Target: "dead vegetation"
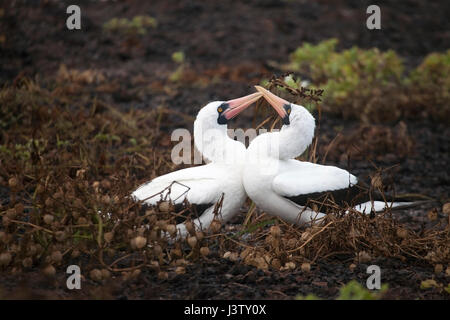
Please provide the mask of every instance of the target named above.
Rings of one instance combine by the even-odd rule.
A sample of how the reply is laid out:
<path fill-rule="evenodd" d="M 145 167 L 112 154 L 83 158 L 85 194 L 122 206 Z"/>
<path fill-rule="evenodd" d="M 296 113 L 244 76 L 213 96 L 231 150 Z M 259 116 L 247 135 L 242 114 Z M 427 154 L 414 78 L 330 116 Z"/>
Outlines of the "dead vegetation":
<path fill-rule="evenodd" d="M 0 270 L 13 274 L 39 269 L 45 276 L 53 277 L 57 271 L 73 263 L 81 266 L 93 281 L 101 282 L 111 277 L 136 278 L 143 269 L 153 271 L 161 281 L 186 272 L 186 266 L 201 259 L 208 259 L 213 252 L 227 259 L 266 270 L 287 270 L 299 268 L 307 273 L 316 262 L 338 255 L 353 257 L 355 264 L 368 262 L 377 257 L 391 257 L 403 260 L 419 260 L 436 266 L 449 264 L 449 220 L 448 209 L 430 216 L 434 223 L 426 230 L 417 231 L 401 224 L 389 212 L 375 216 L 365 216 L 353 211 L 344 215 L 346 208 L 335 206 L 333 212 L 320 225 L 304 229 L 300 229 L 268 216 L 251 206 L 242 226 L 231 231 L 215 222 L 210 229 L 203 232 L 191 231 L 190 237 L 182 241 L 174 241 L 176 218 L 181 214 L 193 215 L 193 209 L 188 205 L 179 213 L 167 201 L 154 208 L 145 208 L 129 199 L 129 194 L 143 181 L 175 169 L 170 160 L 170 139 L 158 129 L 167 113 L 160 110 L 120 112 L 99 99 L 90 97 L 88 86 L 103 81 L 98 74 L 85 74 L 60 70 L 59 82 L 43 84 L 24 78 L 17 79 L 15 83 L 2 89 L 0 93 L 0 106 L 2 131 L 0 142 L 0 191 L 2 195 L 0 233 Z M 291 92 L 293 101 L 298 98 L 314 100 L 318 92 L 304 93 L 300 90 Z M 315 160 L 317 141 L 308 154 L 309 159 Z M 215 210 L 220 213 L 220 203 Z"/>

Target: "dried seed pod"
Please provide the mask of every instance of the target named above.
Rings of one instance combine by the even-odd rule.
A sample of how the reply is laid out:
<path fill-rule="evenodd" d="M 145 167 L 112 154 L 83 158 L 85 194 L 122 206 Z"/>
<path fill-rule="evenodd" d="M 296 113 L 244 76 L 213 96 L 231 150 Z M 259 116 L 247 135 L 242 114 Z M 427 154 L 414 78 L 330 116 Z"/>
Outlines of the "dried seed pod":
<path fill-rule="evenodd" d="M 204 233 L 201 231 L 197 231 L 196 233 L 195 231 L 195 236 L 198 240 L 199 241 L 203 240 L 204 238 Z"/>
<path fill-rule="evenodd" d="M 296 264 L 293 262 L 286 262 L 285 264 L 285 268 L 289 270 L 294 270 L 296 268 Z"/>
<path fill-rule="evenodd" d="M 427 215 L 429 220 L 432 221 L 433 221 L 437 220 L 438 216 L 438 212 L 436 208 L 433 209 L 429 211 L 428 211 Z"/>
<path fill-rule="evenodd" d="M 187 221 L 185 224 L 186 230 L 190 233 L 188 234 L 195 235 L 195 230 L 194 223 L 190 222 L 192 221 Z"/>
<path fill-rule="evenodd" d="M 50 224 L 49 225 L 53 223 L 54 219 L 54 216 L 50 214 L 45 214 L 43 218 L 43 220 L 46 224 Z"/>
<path fill-rule="evenodd" d="M 186 260 L 182 258 L 181 259 L 177 259 L 175 262 L 175 265 L 178 266 L 184 266 L 188 264 Z"/>
<path fill-rule="evenodd" d="M 66 233 L 63 231 L 58 231 L 56 232 L 55 233 L 55 238 L 58 242 L 62 242 L 64 241 L 66 237 Z"/>
<path fill-rule="evenodd" d="M 158 207 L 159 211 L 164 212 L 169 212 L 170 210 L 170 202 L 168 201 L 163 201 L 159 203 Z"/>
<path fill-rule="evenodd" d="M 158 256 L 162 254 L 162 247 L 160 245 L 156 245 L 153 247 L 153 251 L 156 256 Z"/>
<path fill-rule="evenodd" d="M 98 282 L 102 280 L 102 276 L 103 276 L 101 271 L 98 269 L 95 269 L 91 270 L 89 274 L 91 279 Z"/>
<path fill-rule="evenodd" d="M 175 248 L 170 251 L 172 256 L 177 257 L 182 257 L 182 252 L 179 248 Z"/>
<path fill-rule="evenodd" d="M 16 216 L 16 210 L 13 208 L 11 208 L 6 211 L 6 215 L 5 216 L 10 219 L 14 219 Z"/>
<path fill-rule="evenodd" d="M 28 246 L 27 255 L 31 257 L 35 255 L 37 252 L 37 247 L 35 245 L 31 244 Z"/>
<path fill-rule="evenodd" d="M 167 280 L 168 278 L 168 273 L 163 271 L 160 271 L 158 274 L 158 279 L 163 280 Z"/>
<path fill-rule="evenodd" d="M 310 273 L 311 268 L 311 264 L 307 262 L 303 263 L 302 262 L 301 268 L 302 272 L 308 273 L 309 271 Z"/>
<path fill-rule="evenodd" d="M 150 240 L 155 241 L 159 238 L 158 235 L 157 231 L 156 230 L 152 230 L 150 233 L 150 237 L 149 235 Z"/>
<path fill-rule="evenodd" d="M 45 203 L 46 206 L 49 207 L 53 206 L 54 201 L 52 201 L 54 200 L 50 198 L 46 198 Z"/>
<path fill-rule="evenodd" d="M 101 184 L 102 188 L 107 189 L 107 190 L 111 188 L 111 184 L 109 180 L 105 179 L 104 178 L 101 182 Z"/>
<path fill-rule="evenodd" d="M 109 243 L 113 240 L 114 236 L 114 233 L 112 232 L 108 232 L 104 234 L 104 240 L 108 243 Z"/>
<path fill-rule="evenodd" d="M 82 179 L 84 178 L 86 170 L 84 169 L 80 169 L 76 171 L 76 177 Z"/>
<path fill-rule="evenodd" d="M 371 258 L 370 254 L 365 251 L 360 251 L 358 254 L 358 259 L 360 263 L 366 263 L 370 262 L 372 258 Z"/>
<path fill-rule="evenodd" d="M 221 227 L 221 222 L 219 220 L 215 219 L 211 222 L 210 227 L 211 232 L 216 233 L 218 233 L 220 231 Z"/>
<path fill-rule="evenodd" d="M 14 191 L 17 190 L 17 189 L 19 185 L 19 181 L 17 177 L 12 177 L 8 180 L 8 184 L 10 188 Z"/>
<path fill-rule="evenodd" d="M 450 215 L 450 202 L 448 202 L 444 204 L 442 208 L 443 213 L 446 215 Z"/>
<path fill-rule="evenodd" d="M 146 238 L 141 236 L 136 236 L 138 237 L 134 238 L 136 248 L 138 249 L 142 249 L 146 244 L 147 243 L 147 239 Z"/>
<path fill-rule="evenodd" d="M 38 184 L 35 190 L 36 194 L 40 194 L 44 193 L 45 189 L 45 188 L 42 184 Z"/>
<path fill-rule="evenodd" d="M 103 272 L 102 273 L 102 279 L 107 279 L 111 277 L 111 271 L 110 273 L 108 269 L 103 269 L 99 271 Z"/>
<path fill-rule="evenodd" d="M 159 271 L 160 270 L 160 266 L 158 261 L 151 261 L 150 264 L 150 266 L 149 266 L 151 270 L 155 271 Z"/>
<path fill-rule="evenodd" d="M 28 258 L 25 258 L 22 262 L 23 267 L 26 268 L 31 268 L 33 263 L 33 261 L 31 257 L 26 257 Z"/>
<path fill-rule="evenodd" d="M 174 236 L 176 234 L 177 230 L 176 226 L 173 224 L 167 224 L 165 230 L 172 236 Z"/>
<path fill-rule="evenodd" d="M 73 258 L 76 258 L 80 256 L 80 251 L 78 249 L 74 249 L 71 254 L 72 259 Z"/>
<path fill-rule="evenodd" d="M 223 258 L 227 259 L 234 262 L 238 260 L 238 254 L 236 252 L 232 252 L 228 251 L 223 255 Z"/>
<path fill-rule="evenodd" d="M 52 277 L 55 276 L 56 272 L 56 270 L 51 264 L 47 266 L 42 270 L 42 272 L 43 274 L 48 277 Z"/>
<path fill-rule="evenodd" d="M 180 266 L 176 268 L 175 271 L 176 274 L 185 274 L 186 271 L 184 267 Z"/>
<path fill-rule="evenodd" d="M 94 181 L 92 185 L 93 189 L 94 187 L 95 192 L 99 192 L 98 191 L 100 185 L 99 181 Z"/>
<path fill-rule="evenodd" d="M 210 251 L 208 247 L 201 247 L 200 250 L 200 254 L 205 257 L 209 255 Z"/>
<path fill-rule="evenodd" d="M 397 236 L 403 239 L 406 239 L 408 236 L 408 231 L 406 229 L 402 228 L 399 227 L 397 230 Z"/>
<path fill-rule="evenodd" d="M 194 248 L 196 246 L 197 242 L 197 238 L 194 236 L 189 237 L 187 238 L 187 242 L 191 248 Z"/>
<path fill-rule="evenodd" d="M 281 267 L 281 261 L 278 259 L 276 258 L 271 260 L 271 265 L 274 269 L 279 270 Z"/>
<path fill-rule="evenodd" d="M 156 222 L 156 226 L 163 230 L 166 230 L 167 224 L 167 222 L 163 220 L 159 220 Z"/>
<path fill-rule="evenodd" d="M 6 215 L 2 217 L 2 223 L 4 227 L 8 227 L 11 222 L 9 221 L 12 219 L 8 218 Z"/>
<path fill-rule="evenodd" d="M 84 217 L 79 217 L 77 223 L 77 224 L 82 225 L 88 224 L 88 220 Z"/>
<path fill-rule="evenodd" d="M 140 269 L 136 269 L 132 271 L 129 278 L 131 279 L 135 279 L 138 278 L 141 273 L 141 270 Z"/>
<path fill-rule="evenodd" d="M 144 234 L 146 230 L 146 228 L 142 226 L 141 227 L 137 229 L 137 231 L 138 235 L 143 236 L 144 236 Z"/>
<path fill-rule="evenodd" d="M 436 264 L 434 268 L 434 270 L 435 274 L 439 274 L 443 272 L 443 265 L 441 264 Z"/>
<path fill-rule="evenodd" d="M 271 235 L 275 238 L 279 238 L 281 235 L 281 228 L 278 226 L 272 226 L 270 229 L 270 231 Z"/>
<path fill-rule="evenodd" d="M 57 250 L 53 252 L 52 252 L 51 256 L 51 260 L 56 263 L 60 263 L 61 262 L 63 257 L 62 253 L 58 250 Z"/>
<path fill-rule="evenodd" d="M 16 214 L 20 214 L 23 213 L 24 209 L 24 205 L 21 203 L 17 203 L 14 207 L 15 212 Z"/>
<path fill-rule="evenodd" d="M 63 199 L 64 197 L 64 193 L 62 191 L 58 191 L 54 193 L 53 197 L 56 199 Z"/>
<path fill-rule="evenodd" d="M 101 199 L 102 203 L 107 204 L 109 204 L 111 201 L 111 199 L 109 195 L 103 195 Z"/>
<path fill-rule="evenodd" d="M 5 252 L 0 254 L 0 266 L 7 266 L 11 262 L 12 258 L 11 254 L 9 252 Z"/>

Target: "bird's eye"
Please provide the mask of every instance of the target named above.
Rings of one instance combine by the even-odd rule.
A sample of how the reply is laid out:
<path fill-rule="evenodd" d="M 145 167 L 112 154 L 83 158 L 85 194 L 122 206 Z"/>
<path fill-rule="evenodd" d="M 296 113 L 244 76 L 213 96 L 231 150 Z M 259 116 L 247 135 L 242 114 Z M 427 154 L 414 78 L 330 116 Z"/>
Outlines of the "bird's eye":
<path fill-rule="evenodd" d="M 220 114 L 221 113 L 223 112 L 223 108 L 222 107 L 218 107 L 217 110 Z"/>
<path fill-rule="evenodd" d="M 287 110 L 287 114 L 290 114 L 291 112 L 291 108 L 288 108 Z"/>

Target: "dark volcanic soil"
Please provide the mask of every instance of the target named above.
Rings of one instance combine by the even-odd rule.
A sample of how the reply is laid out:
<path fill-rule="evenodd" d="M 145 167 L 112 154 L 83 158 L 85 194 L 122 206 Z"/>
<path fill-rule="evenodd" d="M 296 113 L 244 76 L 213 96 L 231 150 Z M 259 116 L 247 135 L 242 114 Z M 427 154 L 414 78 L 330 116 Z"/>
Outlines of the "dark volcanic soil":
<path fill-rule="evenodd" d="M 162 105 L 194 116 L 200 106 L 213 99 L 236 97 L 248 93 L 251 86 L 279 71 L 274 69 L 272 61 L 286 62 L 289 54 L 305 41 L 314 43 L 333 37 L 338 37 L 341 49 L 355 45 L 366 48 L 394 49 L 404 58 L 407 66 L 414 66 L 429 52 L 447 50 L 450 46 L 450 7 L 446 1 L 377 1 L 382 11 L 382 30 L 370 31 L 365 28 L 366 8 L 372 1 L 278 1 L 270 0 L 233 2 L 217 1 L 49 1 L 3 1 L 0 7 L 4 10 L 0 20 L 0 34 L 5 34 L 5 41 L 0 44 L 0 84 L 11 83 L 19 74 L 41 78 L 55 77 L 62 63 L 70 69 L 93 69 L 101 71 L 115 85 L 114 90 L 106 90 L 98 97 L 123 110 L 134 108 L 150 109 Z M 104 285 L 101 290 L 87 279 L 82 290 L 74 293 L 63 288 L 65 274 L 53 284 L 31 274 L 5 275 L 0 281 L 0 298 L 12 297 L 71 298 L 224 299 L 289 299 L 301 294 L 313 293 L 325 298 L 337 297 L 339 287 L 353 279 L 365 284 L 367 266 L 361 263 L 353 272 L 348 268 L 353 259 L 346 257 L 316 263 L 309 274 L 300 272 L 265 272 L 212 255 L 209 261 L 188 266 L 186 275 L 171 275 L 168 281 L 157 280 L 154 273 L 143 271 L 138 281 L 118 282 Z M 336 164 L 362 176 L 374 170 L 373 164 L 383 168 L 396 166 L 388 172 L 394 176 L 397 192 L 420 193 L 444 201 L 449 197 L 449 166 L 450 127 L 427 121 L 406 121 L 390 126 L 370 126 L 365 129 L 358 122 L 343 121 L 328 114 L 321 115 L 319 154 L 323 155 L 328 144 L 340 131 L 343 137 L 328 155 L 326 163 Z M 437 289 L 419 290 L 421 281 L 433 278 L 438 282 L 449 283 L 444 274 L 434 275 L 433 266 L 415 262 L 384 259 L 376 262 L 382 269 L 382 282 L 389 283 L 390 289 L 385 298 L 428 299 L 448 299 L 449 295 Z M 158 28 L 151 29 L 136 42 L 102 32 L 102 24 L 114 17 L 129 17 L 146 14 L 158 19 Z M 188 77 L 167 91 L 165 80 L 178 66 L 170 57 L 175 51 L 184 51 Z M 68 31 L 65 27 L 66 7 L 76 2 L 82 9 L 82 31 Z M 420 228 L 426 221 L 426 212 L 432 206 L 406 211 L 399 216 L 400 220 Z M 390 142 L 370 146 L 362 144 L 384 130 L 391 132 Z M 349 160 L 341 156 L 355 143 L 366 152 Z M 237 121 L 247 122 L 251 117 L 248 113 Z M 171 124 L 165 124 L 161 129 L 170 132 Z M 410 141 L 411 147 L 405 151 L 405 141 Z"/>

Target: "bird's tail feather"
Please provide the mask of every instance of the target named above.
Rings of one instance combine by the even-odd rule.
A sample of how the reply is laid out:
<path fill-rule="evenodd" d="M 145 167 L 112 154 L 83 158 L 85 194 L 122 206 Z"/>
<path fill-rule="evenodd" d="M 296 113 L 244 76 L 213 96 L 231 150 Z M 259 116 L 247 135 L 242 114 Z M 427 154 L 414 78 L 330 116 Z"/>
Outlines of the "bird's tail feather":
<path fill-rule="evenodd" d="M 354 209 L 362 213 L 368 214 L 372 212 L 372 211 L 377 212 L 382 212 L 389 208 L 389 209 L 393 210 L 397 210 L 416 207 L 428 203 L 433 202 L 433 200 L 423 200 L 419 201 L 399 202 L 395 202 L 373 201 L 374 202 L 369 201 L 356 205 Z"/>

